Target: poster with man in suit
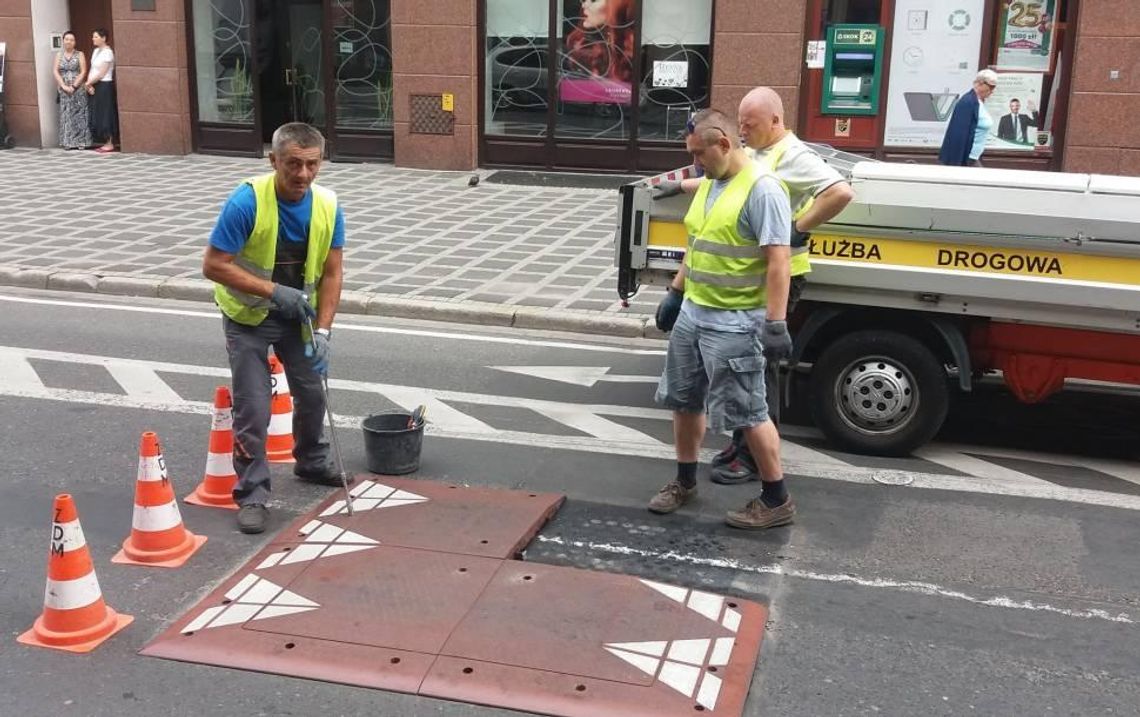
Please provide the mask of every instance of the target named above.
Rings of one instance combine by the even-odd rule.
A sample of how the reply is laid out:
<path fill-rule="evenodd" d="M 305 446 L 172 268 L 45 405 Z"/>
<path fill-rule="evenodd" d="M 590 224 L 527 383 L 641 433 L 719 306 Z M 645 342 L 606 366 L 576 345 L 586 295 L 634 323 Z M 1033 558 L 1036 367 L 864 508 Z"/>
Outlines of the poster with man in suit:
<path fill-rule="evenodd" d="M 983 108 L 990 116 L 993 123 L 986 144 L 987 149 L 1026 151 L 1033 151 L 1037 146 L 1037 132 L 1048 129 L 1044 124 L 1040 110 L 1042 101 L 1043 74 L 1035 72 L 1000 72 L 997 87 L 984 103 Z"/>
<path fill-rule="evenodd" d="M 1039 124 L 1039 113 L 1035 102 L 1031 99 L 1026 100 L 1026 106 L 1030 114 L 1021 114 L 1021 104 L 1020 99 L 1014 98 L 1009 101 L 1009 113 L 1000 117 L 997 130 L 997 136 L 1001 139 L 1022 144 L 1030 144 L 1029 136 L 1031 126 L 1035 131 Z"/>

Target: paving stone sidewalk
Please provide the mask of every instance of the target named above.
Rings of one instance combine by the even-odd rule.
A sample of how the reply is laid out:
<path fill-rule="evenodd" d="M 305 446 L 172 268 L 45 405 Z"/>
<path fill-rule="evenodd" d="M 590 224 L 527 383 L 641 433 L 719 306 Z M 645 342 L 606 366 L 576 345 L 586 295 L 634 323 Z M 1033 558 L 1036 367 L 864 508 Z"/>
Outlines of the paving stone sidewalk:
<path fill-rule="evenodd" d="M 345 311 L 630 335 L 655 335 L 651 318 L 659 292 L 647 289 L 625 310 L 617 299 L 613 251 L 617 196 L 613 190 L 517 186 L 483 182 L 469 188 L 470 173 L 410 170 L 386 164 L 325 163 L 319 181 L 337 192 L 347 217 Z M 267 160 L 204 156 L 98 155 L 90 152 L 18 149 L 0 152 L 0 284 L 185 298 L 208 298 L 210 285 L 200 277 L 202 250 L 223 201 L 242 179 L 269 169 Z"/>

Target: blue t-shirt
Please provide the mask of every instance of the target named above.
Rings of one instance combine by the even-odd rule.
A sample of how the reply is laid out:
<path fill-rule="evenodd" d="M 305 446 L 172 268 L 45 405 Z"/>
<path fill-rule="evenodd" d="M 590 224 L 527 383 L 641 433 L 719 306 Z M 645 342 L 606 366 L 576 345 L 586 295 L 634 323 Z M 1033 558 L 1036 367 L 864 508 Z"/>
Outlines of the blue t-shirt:
<path fill-rule="evenodd" d="M 978 117 L 978 121 L 970 153 L 968 159 L 975 160 L 979 159 L 983 152 L 986 144 L 988 135 L 994 123 L 992 118 L 983 103 L 979 108 Z"/>
<path fill-rule="evenodd" d="M 743 238 L 756 240 L 760 246 L 779 245 L 790 245 L 791 209 L 787 194 L 777 181 L 770 176 L 762 176 L 753 186 L 739 217 L 737 230 Z M 704 307 L 685 298 L 681 309 L 701 328 L 724 331 L 746 333 L 753 330 L 762 323 L 766 315 L 765 308 L 746 310 L 727 310 Z M 710 211 L 713 204 L 732 180 L 713 180 L 706 203 L 706 212 Z"/>
<path fill-rule="evenodd" d="M 243 182 L 230 196 L 223 207 L 218 220 L 209 238 L 210 245 L 217 250 L 230 254 L 237 254 L 242 250 L 254 227 L 256 214 L 256 199 L 252 186 Z M 307 242 L 312 210 L 312 192 L 311 188 L 299 202 L 291 202 L 278 198 L 279 233 L 277 239 L 297 243 Z M 338 203 L 336 214 L 331 248 L 343 248 L 345 241 L 345 228 L 343 212 Z"/>

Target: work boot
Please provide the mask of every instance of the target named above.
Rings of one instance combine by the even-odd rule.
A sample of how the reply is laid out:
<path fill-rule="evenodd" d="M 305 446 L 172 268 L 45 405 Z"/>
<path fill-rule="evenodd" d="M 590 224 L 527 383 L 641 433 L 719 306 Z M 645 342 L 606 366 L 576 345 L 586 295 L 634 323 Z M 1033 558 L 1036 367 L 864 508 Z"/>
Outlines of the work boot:
<path fill-rule="evenodd" d="M 254 503 L 241 506 L 237 515 L 237 522 L 240 532 L 247 534 L 258 534 L 264 532 L 269 516 L 269 512 L 265 505 Z"/>
<path fill-rule="evenodd" d="M 736 458 L 738 451 L 738 447 L 734 441 L 730 441 L 730 443 L 714 456 L 711 461 L 711 466 L 714 468 L 726 465 L 732 462 Z"/>
<path fill-rule="evenodd" d="M 774 508 L 769 508 L 759 498 L 751 499 L 741 511 L 729 511 L 726 516 L 726 523 L 732 527 L 757 530 L 771 528 L 790 524 L 793 522 L 796 510 L 793 500 L 789 497 L 783 504 Z"/>
<path fill-rule="evenodd" d="M 747 450 L 740 450 L 732 461 L 725 465 L 717 466 L 712 469 L 710 476 L 711 481 L 719 484 L 734 485 L 759 480 L 758 470 L 755 461 Z"/>
<path fill-rule="evenodd" d="M 652 512 L 659 514 L 667 514 L 675 511 L 697 496 L 697 489 L 695 485 L 691 488 L 685 488 L 678 480 L 673 480 L 664 486 L 649 502 L 648 509 Z"/>
<path fill-rule="evenodd" d="M 294 475 L 302 481 L 320 485 L 334 487 L 341 487 L 342 485 L 339 473 L 329 464 L 315 470 L 305 471 L 294 469 Z M 348 485 L 354 484 L 355 477 L 351 474 L 346 474 Z"/>

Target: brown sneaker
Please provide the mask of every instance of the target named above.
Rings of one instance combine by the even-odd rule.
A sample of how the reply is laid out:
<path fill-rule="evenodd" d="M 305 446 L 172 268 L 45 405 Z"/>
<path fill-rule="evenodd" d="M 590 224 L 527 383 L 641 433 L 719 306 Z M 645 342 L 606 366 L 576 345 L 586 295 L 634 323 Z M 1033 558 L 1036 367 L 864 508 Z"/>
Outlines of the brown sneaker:
<path fill-rule="evenodd" d="M 697 495 L 697 487 L 685 488 L 677 480 L 673 480 L 664 486 L 649 502 L 648 509 L 652 512 L 660 514 L 672 513 L 691 500 Z"/>
<path fill-rule="evenodd" d="M 726 516 L 726 523 L 733 527 L 744 529 L 764 529 L 787 525 L 792 523 L 796 512 L 794 504 L 790 497 L 782 505 L 774 508 L 769 508 L 758 498 L 749 501 L 742 511 L 729 511 Z"/>

